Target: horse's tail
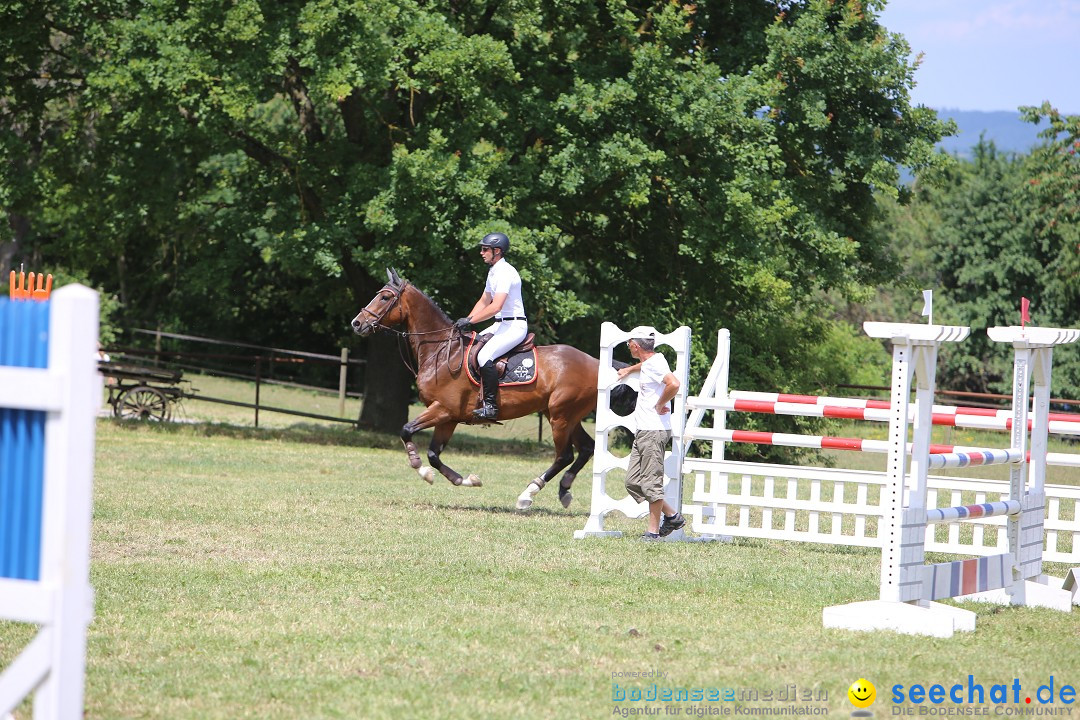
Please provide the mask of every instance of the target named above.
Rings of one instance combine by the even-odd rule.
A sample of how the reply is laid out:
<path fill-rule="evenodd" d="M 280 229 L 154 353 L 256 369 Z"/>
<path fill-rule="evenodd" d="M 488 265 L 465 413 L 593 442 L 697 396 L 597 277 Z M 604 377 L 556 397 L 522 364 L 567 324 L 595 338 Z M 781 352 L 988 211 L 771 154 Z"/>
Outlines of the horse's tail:
<path fill-rule="evenodd" d="M 638 393 L 625 383 L 621 383 L 612 389 L 610 395 L 611 406 L 613 411 L 622 416 L 626 416 L 633 413 L 636 406 L 637 398 Z M 612 366 L 617 370 L 622 368 L 629 367 L 628 363 L 615 360 Z"/>

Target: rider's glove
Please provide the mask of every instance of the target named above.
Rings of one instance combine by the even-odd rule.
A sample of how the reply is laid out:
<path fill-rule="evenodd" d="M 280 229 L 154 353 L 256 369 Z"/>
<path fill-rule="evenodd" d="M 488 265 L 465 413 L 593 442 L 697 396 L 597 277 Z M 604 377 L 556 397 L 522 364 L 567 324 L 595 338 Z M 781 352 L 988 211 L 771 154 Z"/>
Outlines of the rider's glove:
<path fill-rule="evenodd" d="M 455 322 L 453 326 L 460 331 L 465 331 L 470 327 L 472 323 L 470 317 L 464 317 L 459 319 Z"/>

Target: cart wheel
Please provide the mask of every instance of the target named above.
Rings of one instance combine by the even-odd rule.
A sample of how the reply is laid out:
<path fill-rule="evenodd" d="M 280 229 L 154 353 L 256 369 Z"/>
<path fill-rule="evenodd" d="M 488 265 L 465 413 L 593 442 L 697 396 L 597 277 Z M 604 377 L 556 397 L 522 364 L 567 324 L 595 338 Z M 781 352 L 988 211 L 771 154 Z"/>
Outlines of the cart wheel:
<path fill-rule="evenodd" d="M 123 419 L 134 419 L 160 421 L 168 421 L 171 416 L 171 410 L 167 399 L 163 393 L 157 389 L 147 386 L 137 386 L 123 393 L 116 407 L 117 415 Z"/>

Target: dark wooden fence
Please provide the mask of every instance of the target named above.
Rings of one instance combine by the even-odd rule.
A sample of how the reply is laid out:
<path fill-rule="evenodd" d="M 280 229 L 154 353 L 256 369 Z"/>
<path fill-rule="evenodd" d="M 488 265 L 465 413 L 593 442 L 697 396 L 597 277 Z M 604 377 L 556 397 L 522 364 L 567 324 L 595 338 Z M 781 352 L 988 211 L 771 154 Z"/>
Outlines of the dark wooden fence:
<path fill-rule="evenodd" d="M 254 409 L 255 427 L 259 427 L 259 411 L 267 411 L 356 425 L 358 418 L 343 418 L 346 397 L 361 398 L 362 380 L 361 370 L 367 361 L 360 359 L 350 359 L 348 348 L 342 348 L 339 355 L 322 354 L 305 351 L 263 346 L 230 340 L 136 328 L 126 331 L 134 336 L 149 336 L 152 340 L 152 347 L 137 345 L 116 345 L 105 348 L 113 360 L 184 371 L 193 371 L 209 375 L 249 381 L 255 384 L 254 403 L 249 403 L 197 394 L 187 396 L 191 399 Z M 273 384 L 339 395 L 339 417 L 265 405 L 260 400 L 262 384 Z M 190 344 L 200 344 L 250 352 L 207 352 L 175 348 Z M 326 382 L 328 367 L 337 367 L 337 383 Z"/>

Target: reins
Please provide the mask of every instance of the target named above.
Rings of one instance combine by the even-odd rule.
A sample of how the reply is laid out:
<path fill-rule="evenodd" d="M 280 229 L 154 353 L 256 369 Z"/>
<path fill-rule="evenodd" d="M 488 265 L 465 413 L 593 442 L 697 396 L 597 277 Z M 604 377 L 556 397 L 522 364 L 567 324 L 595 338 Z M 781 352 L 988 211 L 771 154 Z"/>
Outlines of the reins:
<path fill-rule="evenodd" d="M 404 339 L 408 344 L 408 338 L 416 336 L 424 336 L 439 333 L 448 333 L 447 337 L 439 342 L 442 347 L 436 353 L 445 348 L 445 366 L 454 374 L 460 372 L 464 364 L 464 354 L 465 344 L 463 335 L 459 332 L 455 334 L 453 326 L 438 330 L 413 332 L 401 331 L 386 325 L 377 324 L 375 329 L 387 331 L 398 337 L 399 356 L 404 364 L 414 376 L 418 378 L 420 366 L 419 351 L 417 351 L 417 365 L 415 369 L 404 353 L 400 340 Z M 456 369 L 450 368 L 451 346 L 454 339 L 458 340 L 459 365 Z"/>
<path fill-rule="evenodd" d="M 419 375 L 420 363 L 419 341 L 416 353 L 416 368 L 410 363 L 403 350 L 401 340 L 405 339 L 408 344 L 408 338 L 447 333 L 446 338 L 439 343 L 445 346 L 445 363 L 448 370 L 453 374 L 460 372 L 464 365 L 465 357 L 465 343 L 463 334 L 455 331 L 455 326 L 427 331 L 402 331 L 382 323 L 383 318 L 400 302 L 401 296 L 410 283 L 406 282 L 398 289 L 388 285 L 383 289 L 388 289 L 394 296 L 394 301 L 385 307 L 378 316 L 365 307 L 361 312 L 366 312 L 375 319 L 373 327 L 378 330 L 388 331 L 398 337 L 399 356 L 406 367 L 417 379 Z M 455 369 L 451 369 L 450 362 L 452 341 L 457 337 L 459 344 L 459 366 Z M 441 348 L 435 352 L 438 355 Z"/>

